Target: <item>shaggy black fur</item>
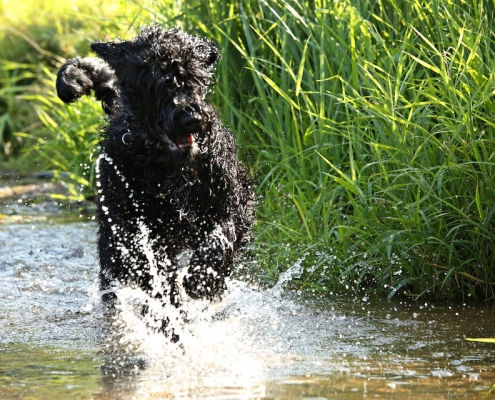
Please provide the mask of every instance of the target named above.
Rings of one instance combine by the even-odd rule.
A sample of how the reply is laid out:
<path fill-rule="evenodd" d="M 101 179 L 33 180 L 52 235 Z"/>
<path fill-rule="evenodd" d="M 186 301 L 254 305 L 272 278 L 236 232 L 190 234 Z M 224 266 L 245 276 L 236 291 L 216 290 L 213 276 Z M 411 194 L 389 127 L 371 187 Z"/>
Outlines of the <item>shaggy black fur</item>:
<path fill-rule="evenodd" d="M 98 253 L 101 267 L 100 274 L 101 289 L 108 292 L 114 280 L 127 285 L 136 284 L 153 296 L 179 306 L 176 257 L 187 249 L 192 250 L 191 260 L 183 280 L 185 291 L 192 298 L 218 299 L 226 289 L 225 280 L 233 271 L 236 255 L 249 241 L 253 218 L 254 197 L 249 174 L 237 159 L 235 142 L 229 130 L 221 123 L 215 109 L 204 100 L 212 81 L 212 71 L 221 54 L 215 44 L 177 29 L 164 30 L 158 24 L 143 29 L 134 40 L 92 44 L 91 48 L 100 58 L 78 58 L 70 60 L 59 70 L 56 87 L 60 98 L 69 103 L 93 90 L 108 116 L 108 123 L 102 134 L 97 203 L 98 207 Z"/>

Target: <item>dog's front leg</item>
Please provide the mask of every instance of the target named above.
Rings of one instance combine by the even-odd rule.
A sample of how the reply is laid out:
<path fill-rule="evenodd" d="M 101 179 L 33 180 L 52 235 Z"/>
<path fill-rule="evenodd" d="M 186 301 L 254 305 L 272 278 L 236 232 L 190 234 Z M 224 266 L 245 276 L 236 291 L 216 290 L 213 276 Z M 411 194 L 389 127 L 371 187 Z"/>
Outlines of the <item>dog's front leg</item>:
<path fill-rule="evenodd" d="M 187 294 L 191 297 L 195 299 L 203 298 L 211 300 L 219 298 L 226 289 L 225 278 L 230 275 L 233 269 L 233 230 L 223 227 L 218 226 L 200 241 L 191 258 L 190 266 L 184 279 L 184 286 Z"/>

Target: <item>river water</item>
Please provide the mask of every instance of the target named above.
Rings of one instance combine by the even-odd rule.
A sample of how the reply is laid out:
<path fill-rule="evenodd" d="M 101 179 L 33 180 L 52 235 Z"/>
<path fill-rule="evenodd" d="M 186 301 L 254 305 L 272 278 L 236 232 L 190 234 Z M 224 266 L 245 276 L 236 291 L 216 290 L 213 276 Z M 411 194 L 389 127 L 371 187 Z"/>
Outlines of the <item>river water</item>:
<path fill-rule="evenodd" d="M 259 289 L 234 280 L 229 283 L 230 291 L 222 303 L 213 305 L 195 302 L 186 305 L 189 322 L 182 327 L 180 344 L 174 344 L 162 335 L 147 331 L 146 325 L 132 307 L 140 293 L 123 288 L 121 294 L 126 300 L 116 321 L 109 321 L 101 307 L 96 287 L 95 221 L 68 222 L 55 217 L 39 218 L 35 214 L 29 218 L 0 220 L 0 397 L 8 399 L 318 399 L 458 399 L 483 398 L 495 382 L 495 344 L 466 342 L 465 337 L 495 337 L 495 311 L 492 305 L 442 305 L 425 302 L 388 301 L 363 297 L 334 296 L 322 298 L 284 291 L 284 283 L 300 272 L 298 264 L 291 266 L 272 289 Z"/>

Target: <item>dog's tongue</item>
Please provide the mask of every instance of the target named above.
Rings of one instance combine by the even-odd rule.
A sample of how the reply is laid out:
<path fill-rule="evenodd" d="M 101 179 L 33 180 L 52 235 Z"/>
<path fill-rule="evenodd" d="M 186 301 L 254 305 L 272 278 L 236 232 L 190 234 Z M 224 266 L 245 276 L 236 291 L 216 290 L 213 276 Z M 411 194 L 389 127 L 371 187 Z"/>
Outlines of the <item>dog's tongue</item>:
<path fill-rule="evenodd" d="M 177 140 L 177 146 L 180 148 L 187 148 L 191 147 L 194 142 L 194 139 L 192 134 L 189 134 L 189 135 L 182 137 L 178 137 Z"/>

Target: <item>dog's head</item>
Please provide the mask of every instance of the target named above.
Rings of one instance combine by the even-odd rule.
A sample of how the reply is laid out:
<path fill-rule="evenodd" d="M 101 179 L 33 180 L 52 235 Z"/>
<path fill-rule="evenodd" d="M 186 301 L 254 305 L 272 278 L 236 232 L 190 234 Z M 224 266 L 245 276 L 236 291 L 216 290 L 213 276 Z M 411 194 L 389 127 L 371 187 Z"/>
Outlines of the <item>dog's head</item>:
<path fill-rule="evenodd" d="M 218 48 L 213 42 L 190 35 L 176 28 L 165 30 L 157 24 L 141 30 L 140 34 L 132 41 L 99 42 L 91 44 L 91 49 L 109 64 L 114 70 L 119 83 L 122 103 L 131 112 L 133 117 L 152 137 L 153 141 L 161 142 L 176 158 L 188 158 L 199 151 L 197 141 L 203 139 L 211 108 L 204 100 L 209 86 L 213 83 L 212 76 L 215 64 L 221 58 Z"/>

